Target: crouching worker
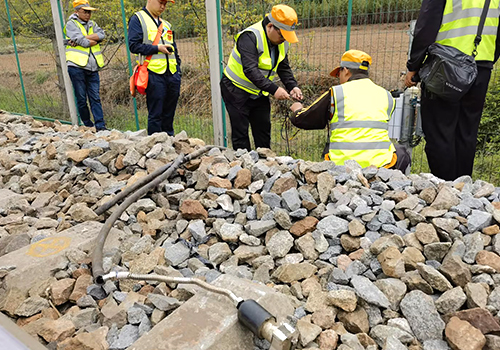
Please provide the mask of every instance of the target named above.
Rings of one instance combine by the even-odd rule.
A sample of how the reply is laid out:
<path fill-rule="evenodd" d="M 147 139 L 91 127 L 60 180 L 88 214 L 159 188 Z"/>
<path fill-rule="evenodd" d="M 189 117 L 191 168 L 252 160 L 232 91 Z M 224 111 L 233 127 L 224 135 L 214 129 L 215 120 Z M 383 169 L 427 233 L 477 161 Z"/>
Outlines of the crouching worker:
<path fill-rule="evenodd" d="M 396 102 L 388 91 L 372 82 L 369 78 L 369 70 L 372 60 L 370 56 L 364 52 L 356 50 L 349 50 L 343 54 L 340 65 L 329 74 L 334 77 L 339 77 L 341 85 L 334 86 L 322 95 L 310 106 L 306 108 L 299 102 L 294 103 L 291 107 L 293 114 L 290 118 L 294 126 L 303 129 L 322 129 L 329 125 L 330 139 L 324 152 L 325 160 L 332 160 L 338 165 L 343 165 L 346 160 L 352 159 L 356 161 L 363 167 L 373 166 L 404 170 L 410 165 L 410 156 L 404 147 L 400 145 L 394 145 L 389 138 L 388 124 Z"/>

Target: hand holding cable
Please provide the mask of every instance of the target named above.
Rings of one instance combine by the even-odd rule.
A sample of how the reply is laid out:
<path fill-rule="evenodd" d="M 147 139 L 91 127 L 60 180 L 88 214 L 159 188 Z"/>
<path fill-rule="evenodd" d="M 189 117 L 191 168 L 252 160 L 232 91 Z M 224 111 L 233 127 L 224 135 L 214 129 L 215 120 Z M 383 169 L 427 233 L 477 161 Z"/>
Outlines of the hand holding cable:
<path fill-rule="evenodd" d="M 158 45 L 158 51 L 163 53 L 166 54 L 172 54 L 174 51 L 174 49 L 172 45 Z"/>
<path fill-rule="evenodd" d="M 274 94 L 274 97 L 278 100 L 286 100 L 290 99 L 290 95 L 289 94 L 284 88 L 280 87 L 278 87 L 278 88 Z"/>
<path fill-rule="evenodd" d="M 301 101 L 303 99 L 303 95 L 302 92 L 299 87 L 294 87 L 290 92 L 290 97 L 295 100 Z"/>
<path fill-rule="evenodd" d="M 419 80 L 418 79 L 417 71 L 408 71 L 405 78 L 405 85 L 408 87 L 415 86 Z"/>

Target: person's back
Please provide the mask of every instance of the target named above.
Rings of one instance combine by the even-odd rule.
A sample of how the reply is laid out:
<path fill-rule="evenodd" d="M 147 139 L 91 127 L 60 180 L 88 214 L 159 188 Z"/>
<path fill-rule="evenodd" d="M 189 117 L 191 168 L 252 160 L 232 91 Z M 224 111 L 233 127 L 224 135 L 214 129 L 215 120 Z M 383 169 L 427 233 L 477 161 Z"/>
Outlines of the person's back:
<path fill-rule="evenodd" d="M 388 129 L 388 123 L 394 107 L 394 100 L 388 91 L 372 82 L 369 78 L 350 80 L 343 84 L 332 87 L 331 91 L 333 105 L 332 116 L 330 123 L 330 144 L 328 156 L 330 160 L 339 165 L 350 159 L 356 160 L 363 167 L 374 165 L 379 167 L 391 163 L 395 149 L 389 138 Z"/>
<path fill-rule="evenodd" d="M 363 168 L 372 165 L 379 167 L 393 168 L 406 171 L 411 162 L 409 154 L 403 146 L 393 144 L 389 137 L 388 128 L 388 123 L 393 112 L 395 103 L 394 99 L 388 91 L 372 82 L 369 78 L 369 69 L 373 59 L 366 53 L 358 50 L 349 50 L 343 54 L 340 65 L 333 70 L 329 75 L 339 78 L 340 85 L 334 85 L 310 106 L 304 109 L 301 103 L 294 103 L 290 109 L 296 114 L 290 117 L 292 123 L 297 127 L 308 130 L 329 128 L 329 141 L 326 146 L 323 155 L 326 160 L 334 161 L 338 165 L 343 165 L 346 160 L 356 160 Z"/>

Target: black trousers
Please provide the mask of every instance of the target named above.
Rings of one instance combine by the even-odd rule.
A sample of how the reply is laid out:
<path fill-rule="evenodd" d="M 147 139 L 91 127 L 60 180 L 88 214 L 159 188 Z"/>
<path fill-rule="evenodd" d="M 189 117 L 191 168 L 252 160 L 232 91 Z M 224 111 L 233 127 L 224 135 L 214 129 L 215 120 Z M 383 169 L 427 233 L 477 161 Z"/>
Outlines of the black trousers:
<path fill-rule="evenodd" d="M 435 175 L 445 180 L 453 180 L 463 175 L 472 175 L 477 139 L 477 134 L 491 73 L 491 69 L 483 67 L 478 67 L 478 76 L 472 87 L 460 101 L 449 101 L 443 100 L 423 89 L 421 101 L 421 108 L 422 124 L 426 142 L 425 150 L 431 172 Z"/>
<path fill-rule="evenodd" d="M 146 96 L 148 112 L 148 134 L 150 135 L 157 132 L 167 132 L 169 136 L 174 136 L 174 131 L 173 122 L 178 101 L 180 94 L 181 78 L 178 72 L 172 75 L 164 74 L 157 74 L 149 72 L 148 86 L 146 90 Z"/>
<path fill-rule="evenodd" d="M 234 93 L 229 90 L 224 83 L 220 83 L 221 91 L 229 116 L 231 124 L 231 136 L 233 149 L 244 149 L 251 150 L 250 140 L 248 132 L 250 124 L 252 129 L 252 133 L 256 149 L 261 147 L 270 148 L 271 130 L 270 110 L 271 112 L 270 99 L 266 96 L 261 96 L 256 99 L 249 98 L 249 94 L 243 94 L 238 91 Z"/>

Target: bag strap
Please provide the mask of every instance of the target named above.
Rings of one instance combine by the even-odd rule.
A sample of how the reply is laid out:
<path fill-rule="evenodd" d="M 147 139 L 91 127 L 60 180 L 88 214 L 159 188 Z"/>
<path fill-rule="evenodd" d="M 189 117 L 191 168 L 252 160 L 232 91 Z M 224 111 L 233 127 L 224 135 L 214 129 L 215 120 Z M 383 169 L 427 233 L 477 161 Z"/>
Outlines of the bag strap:
<path fill-rule="evenodd" d="M 481 36 L 483 31 L 486 18 L 489 8 L 491 0 L 485 0 L 485 2 L 481 15 L 476 36 L 474 40 L 474 48 L 472 54 L 473 57 L 476 57 L 477 53 L 477 48 L 483 38 Z"/>
<path fill-rule="evenodd" d="M 161 35 L 163 31 L 163 22 L 161 22 L 159 27 L 155 38 L 152 44 L 153 45 L 158 45 Z M 145 60 L 143 64 L 145 68 L 146 66 L 146 69 L 152 57 L 152 55 L 148 55 Z M 486 0 L 488 1 L 490 0 Z"/>

